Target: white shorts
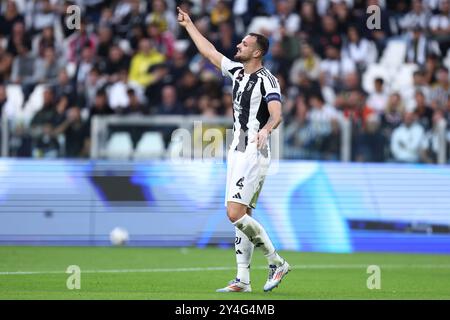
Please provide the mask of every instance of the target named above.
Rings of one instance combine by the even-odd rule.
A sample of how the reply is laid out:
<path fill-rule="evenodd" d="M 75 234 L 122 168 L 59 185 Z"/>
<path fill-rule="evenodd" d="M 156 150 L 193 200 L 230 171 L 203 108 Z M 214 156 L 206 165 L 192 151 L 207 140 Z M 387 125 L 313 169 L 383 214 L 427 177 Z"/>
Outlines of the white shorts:
<path fill-rule="evenodd" d="M 251 208 L 255 208 L 258 197 L 264 182 L 265 176 L 270 164 L 270 151 L 263 153 L 257 149 L 256 143 L 249 143 L 245 152 L 242 152 L 229 149 L 227 157 L 227 177 L 225 201 L 225 207 L 229 201 L 244 204 Z"/>

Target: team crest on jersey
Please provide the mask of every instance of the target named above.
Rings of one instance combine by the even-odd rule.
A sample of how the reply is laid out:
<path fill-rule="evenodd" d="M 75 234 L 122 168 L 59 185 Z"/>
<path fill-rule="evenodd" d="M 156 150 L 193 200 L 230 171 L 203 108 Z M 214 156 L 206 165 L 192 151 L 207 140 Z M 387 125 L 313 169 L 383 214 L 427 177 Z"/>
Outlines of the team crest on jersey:
<path fill-rule="evenodd" d="M 246 91 L 251 91 L 255 83 L 255 81 L 249 81 L 247 87 Z"/>

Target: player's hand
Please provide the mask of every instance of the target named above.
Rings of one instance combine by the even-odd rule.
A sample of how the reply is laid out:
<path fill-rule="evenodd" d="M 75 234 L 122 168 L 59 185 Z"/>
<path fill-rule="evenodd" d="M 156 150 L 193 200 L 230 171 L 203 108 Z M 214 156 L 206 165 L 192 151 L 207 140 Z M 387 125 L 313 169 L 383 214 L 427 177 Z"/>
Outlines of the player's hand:
<path fill-rule="evenodd" d="M 250 142 L 256 142 L 257 144 L 257 149 L 261 150 L 262 149 L 266 146 L 269 134 L 267 129 L 261 129 L 257 134 L 254 140 Z"/>
<path fill-rule="evenodd" d="M 188 14 L 180 9 L 180 7 L 177 7 L 178 14 L 177 19 L 180 25 L 184 27 L 185 27 L 192 22 Z"/>

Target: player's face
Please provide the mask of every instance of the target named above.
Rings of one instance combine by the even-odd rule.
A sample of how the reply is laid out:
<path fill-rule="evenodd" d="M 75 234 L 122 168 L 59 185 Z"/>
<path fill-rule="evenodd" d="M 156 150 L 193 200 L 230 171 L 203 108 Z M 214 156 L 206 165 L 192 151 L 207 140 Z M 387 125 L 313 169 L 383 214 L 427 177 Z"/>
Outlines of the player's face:
<path fill-rule="evenodd" d="M 240 62 L 244 62 L 248 61 L 253 57 L 254 53 L 257 49 L 256 42 L 256 38 L 248 35 L 249 36 L 244 37 L 241 42 L 237 45 L 237 51 L 234 57 L 235 59 L 236 60 Z"/>

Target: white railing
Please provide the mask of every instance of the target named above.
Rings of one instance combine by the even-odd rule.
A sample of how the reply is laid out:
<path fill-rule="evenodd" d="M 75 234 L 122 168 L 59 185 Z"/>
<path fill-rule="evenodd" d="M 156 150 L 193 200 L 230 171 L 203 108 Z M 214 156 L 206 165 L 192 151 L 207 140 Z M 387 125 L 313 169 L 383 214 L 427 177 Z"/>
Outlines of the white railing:
<path fill-rule="evenodd" d="M 109 126 L 128 126 L 133 127 L 137 126 L 141 127 L 150 126 L 167 126 L 181 128 L 188 130 L 193 130 L 198 123 L 210 126 L 217 125 L 225 126 L 231 130 L 233 123 L 231 118 L 227 117 L 214 117 L 214 118 L 199 116 L 151 116 L 133 115 L 129 116 L 117 115 L 111 115 L 109 116 L 94 116 L 92 120 L 91 131 L 91 137 L 90 158 L 97 159 L 105 157 L 105 148 L 109 134 Z M 340 160 L 344 162 L 351 162 L 352 128 L 350 120 L 344 118 L 339 122 L 341 143 L 340 152 Z M 447 123 L 444 119 L 438 124 L 439 148 L 437 158 L 437 164 L 443 164 L 447 163 Z M 6 116 L 2 116 L 0 123 L 1 143 L 1 157 L 9 157 L 9 146 L 11 134 L 9 129 L 10 123 Z M 274 131 L 271 138 L 272 155 L 283 159 L 284 128 L 283 123 Z M 229 143 L 228 139 L 223 140 Z"/>
<path fill-rule="evenodd" d="M 1 156 L 4 157 L 8 157 L 9 145 L 9 131 L 8 120 L 5 114 L 3 117 L 0 113 L 1 123 L 0 121 L 1 133 Z"/>

